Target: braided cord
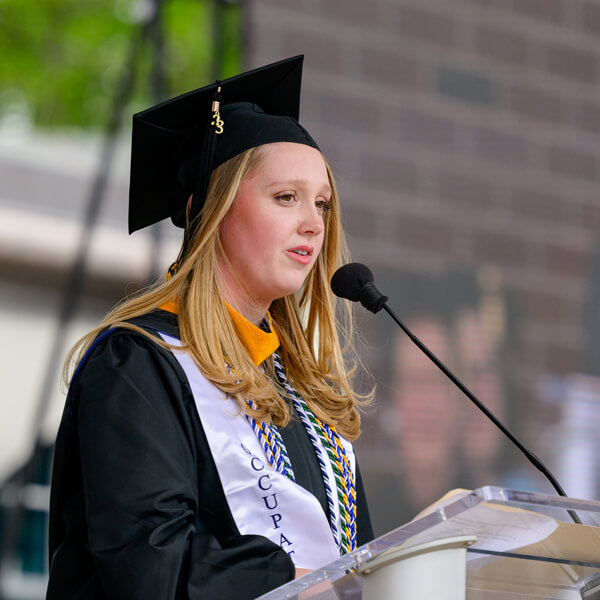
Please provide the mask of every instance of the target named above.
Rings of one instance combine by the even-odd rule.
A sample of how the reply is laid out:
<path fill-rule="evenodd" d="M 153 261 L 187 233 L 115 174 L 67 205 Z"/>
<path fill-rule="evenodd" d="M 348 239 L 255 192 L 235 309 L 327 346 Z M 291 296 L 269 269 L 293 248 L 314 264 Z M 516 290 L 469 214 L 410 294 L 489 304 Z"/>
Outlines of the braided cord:
<path fill-rule="evenodd" d="M 251 415 L 245 413 L 245 417 L 256 436 L 264 452 L 270 467 L 279 472 L 293 481 L 295 481 L 295 477 L 287 451 L 278 429 L 274 424 L 270 424 L 258 421 Z M 254 411 L 258 408 L 257 404 L 252 400 L 248 400 L 249 407 Z M 234 372 L 230 364 L 226 361 L 226 368 L 231 376 Z"/>
<path fill-rule="evenodd" d="M 350 552 L 356 548 L 356 500 L 354 480 L 344 449 L 335 430 L 331 428 L 314 416 L 302 398 L 296 393 L 296 398 L 301 410 L 306 411 L 320 437 L 329 457 L 336 481 L 340 510 L 344 518 L 341 520 L 342 528 L 342 548 L 344 552 Z"/>
<path fill-rule="evenodd" d="M 326 490 L 330 516 L 330 523 L 335 541 L 343 554 L 350 552 L 356 548 L 356 496 L 354 476 L 344 447 L 336 430 L 323 422 L 314 415 L 304 400 L 292 386 L 285 375 L 278 354 L 274 353 L 274 365 L 277 376 L 293 403 L 308 433 L 315 450 L 321 469 Z M 322 448 L 324 448 L 331 465 L 335 480 L 337 495 L 337 502 L 334 501 L 334 495 L 329 482 L 329 476 L 325 466 Z M 338 519 L 337 512 L 341 513 L 339 521 L 341 526 L 341 532 L 337 527 Z"/>
<path fill-rule="evenodd" d="M 268 462 L 271 467 L 293 481 L 295 481 L 295 477 L 287 451 L 278 429 L 274 424 L 269 424 L 258 421 L 248 414 L 244 414 L 265 453 Z M 256 410 L 257 406 L 254 401 L 250 400 L 248 402 L 251 409 Z"/>
<path fill-rule="evenodd" d="M 328 446 L 328 451 L 337 468 L 336 475 L 341 475 L 341 488 L 343 496 L 343 507 L 346 519 L 346 524 L 349 531 L 350 551 L 356 549 L 356 496 L 354 476 L 351 469 L 347 455 L 337 431 L 319 420 L 324 436 L 327 440 Z"/>

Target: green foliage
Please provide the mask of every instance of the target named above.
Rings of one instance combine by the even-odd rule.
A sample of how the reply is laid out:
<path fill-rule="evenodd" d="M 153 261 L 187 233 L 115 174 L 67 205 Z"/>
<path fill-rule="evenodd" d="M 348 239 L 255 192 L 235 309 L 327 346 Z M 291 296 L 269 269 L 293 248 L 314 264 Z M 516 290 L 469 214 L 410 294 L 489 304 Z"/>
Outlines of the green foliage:
<path fill-rule="evenodd" d="M 234 2 L 224 2 L 217 5 L 218 14 L 217 21 L 219 25 L 221 44 L 216 45 L 220 63 L 218 69 L 220 72 L 220 77 L 224 79 L 239 73 L 243 70 L 242 60 L 243 50 L 243 44 L 242 33 L 243 29 L 242 12 L 239 5 Z"/>
<path fill-rule="evenodd" d="M 142 45 L 135 61 L 130 60 L 132 41 L 141 37 L 142 21 L 136 14 L 151 4 L 138 0 L 0 0 L 0 121 L 16 110 L 27 113 L 36 126 L 93 128 L 104 125 L 109 117 L 115 93 L 125 69 L 132 68 L 135 75 L 135 86 L 128 108 L 131 113 L 155 103 L 150 84 L 151 65 L 156 61 L 156 51 L 150 41 Z M 238 71 L 241 63 L 241 7 L 236 4 L 224 6 L 216 12 L 215 2 L 208 0 L 165 0 L 162 6 L 165 68 L 166 74 L 166 97 L 194 89 L 216 77 L 215 70 Z M 226 40 L 227 53 L 215 61 L 215 24 L 219 27 L 221 39 Z"/>

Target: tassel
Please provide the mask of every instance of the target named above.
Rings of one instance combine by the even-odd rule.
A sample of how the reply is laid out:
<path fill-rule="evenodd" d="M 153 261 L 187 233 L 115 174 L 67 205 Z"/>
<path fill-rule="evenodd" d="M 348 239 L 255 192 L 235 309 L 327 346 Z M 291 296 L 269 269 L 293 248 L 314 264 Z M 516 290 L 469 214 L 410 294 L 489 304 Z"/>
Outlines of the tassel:
<path fill-rule="evenodd" d="M 197 173 L 191 204 L 188 211 L 183 245 L 178 262 L 185 257 L 193 239 L 205 201 L 210 179 L 213 169 L 213 163 L 217 137 L 224 131 L 224 123 L 221 118 L 220 113 L 221 91 L 220 81 L 216 81 L 217 88 L 213 97 L 212 114 L 208 117 L 210 120 L 204 130 L 196 173 Z"/>

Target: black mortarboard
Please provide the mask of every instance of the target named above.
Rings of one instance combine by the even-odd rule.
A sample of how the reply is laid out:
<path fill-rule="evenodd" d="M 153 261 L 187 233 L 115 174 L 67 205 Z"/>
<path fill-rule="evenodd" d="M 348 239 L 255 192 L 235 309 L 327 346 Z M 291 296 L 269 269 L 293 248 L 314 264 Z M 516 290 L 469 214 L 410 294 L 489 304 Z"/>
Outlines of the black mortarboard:
<path fill-rule="evenodd" d="M 134 115 L 133 126 L 129 213 L 129 233 L 170 217 L 177 226 L 185 227 L 185 211 L 189 196 L 193 193 L 192 216 L 197 215 L 203 205 L 210 175 L 214 169 L 243 151 L 267 143 L 287 141 L 305 144 L 318 149 L 317 144 L 298 122 L 303 56 L 296 56 L 236 76 L 174 98 Z M 222 122 L 222 132 L 218 133 L 219 118 Z"/>

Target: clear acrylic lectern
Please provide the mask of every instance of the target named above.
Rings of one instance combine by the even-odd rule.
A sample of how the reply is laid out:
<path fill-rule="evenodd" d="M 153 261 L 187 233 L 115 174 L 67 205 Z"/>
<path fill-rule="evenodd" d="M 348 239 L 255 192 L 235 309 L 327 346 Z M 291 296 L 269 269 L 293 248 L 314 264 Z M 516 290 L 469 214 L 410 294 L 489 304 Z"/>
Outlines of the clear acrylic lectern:
<path fill-rule="evenodd" d="M 324 567 L 260 597 L 260 600 L 389 600 L 409 598 L 427 599 L 516 600 L 551 598 L 565 600 L 600 600 L 600 503 L 550 495 L 521 492 L 495 487 L 484 487 L 471 492 L 463 490 L 450 493 L 424 515 Z"/>

